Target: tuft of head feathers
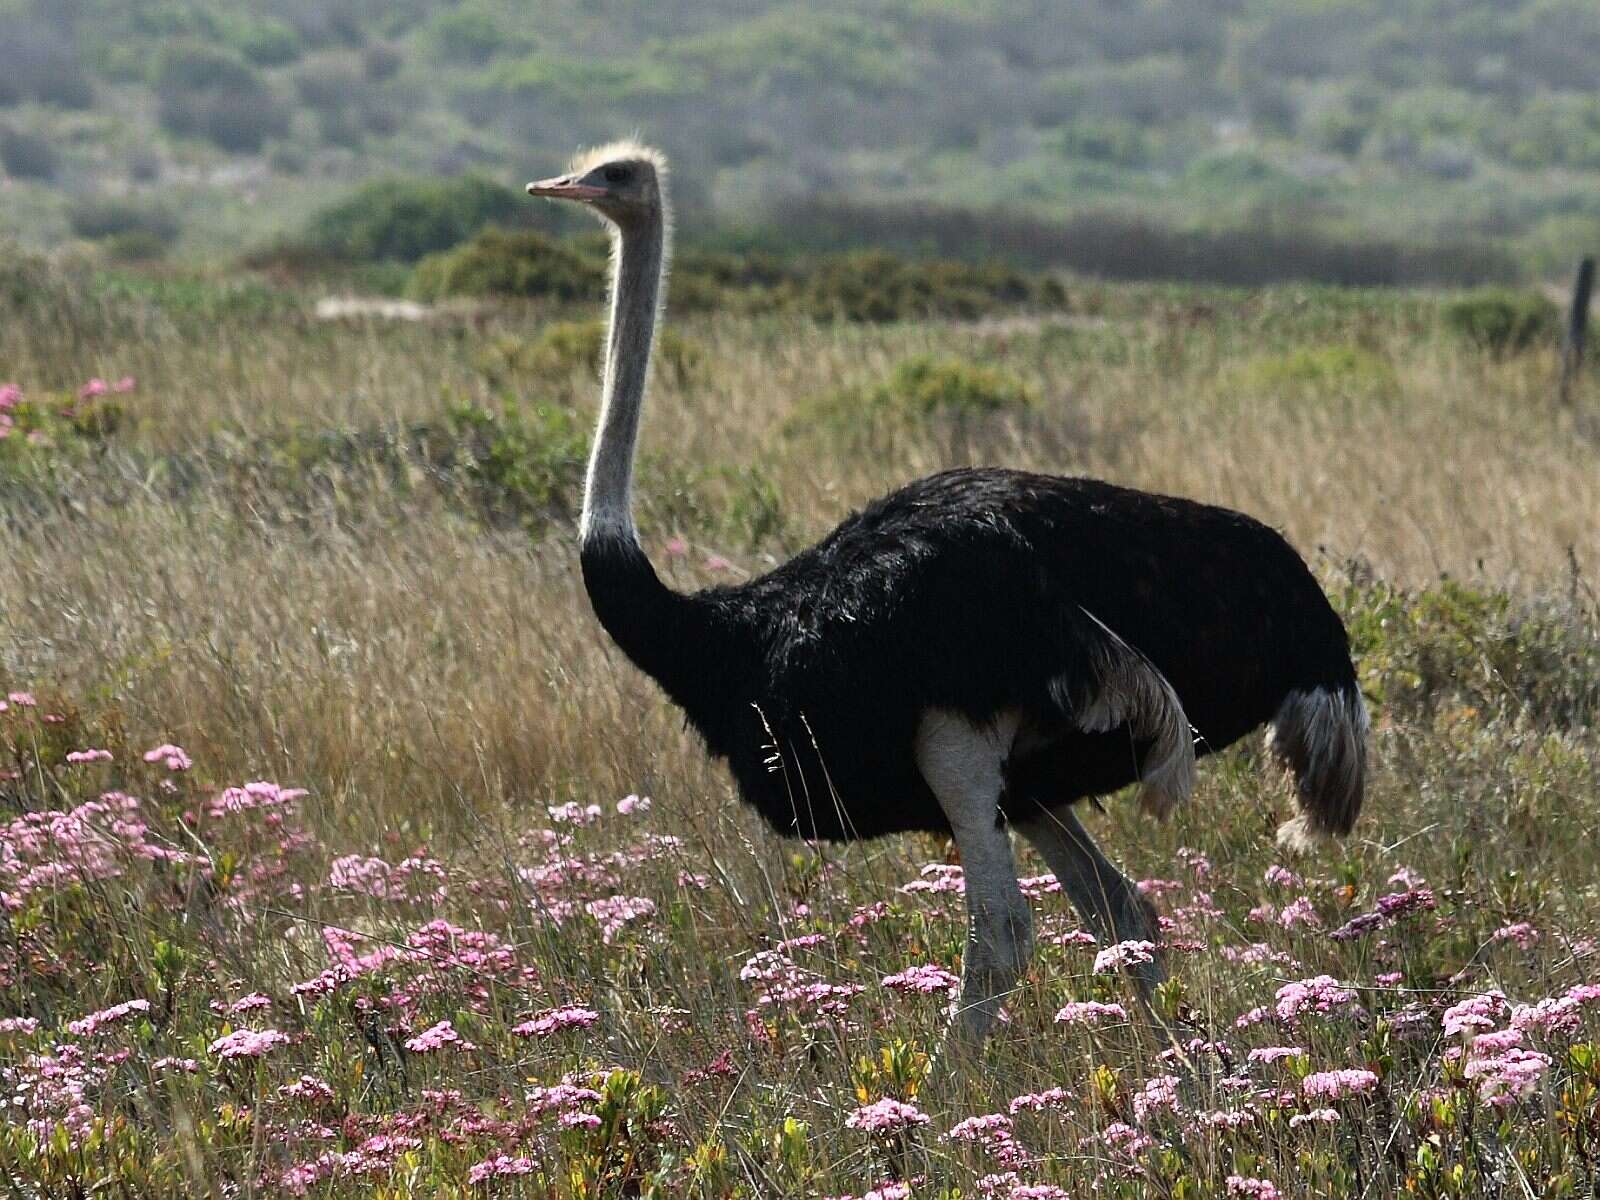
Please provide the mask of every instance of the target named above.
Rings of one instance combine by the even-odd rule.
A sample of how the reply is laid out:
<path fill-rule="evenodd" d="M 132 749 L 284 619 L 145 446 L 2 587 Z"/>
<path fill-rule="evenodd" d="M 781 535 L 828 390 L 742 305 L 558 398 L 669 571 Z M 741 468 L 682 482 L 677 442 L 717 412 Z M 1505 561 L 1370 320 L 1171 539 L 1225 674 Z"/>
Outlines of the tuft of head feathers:
<path fill-rule="evenodd" d="M 640 161 L 650 163 L 660 181 L 668 171 L 668 160 L 662 152 L 633 138 L 624 138 L 602 145 L 579 151 L 568 164 L 568 173 L 580 177 L 599 166 L 612 161 Z"/>

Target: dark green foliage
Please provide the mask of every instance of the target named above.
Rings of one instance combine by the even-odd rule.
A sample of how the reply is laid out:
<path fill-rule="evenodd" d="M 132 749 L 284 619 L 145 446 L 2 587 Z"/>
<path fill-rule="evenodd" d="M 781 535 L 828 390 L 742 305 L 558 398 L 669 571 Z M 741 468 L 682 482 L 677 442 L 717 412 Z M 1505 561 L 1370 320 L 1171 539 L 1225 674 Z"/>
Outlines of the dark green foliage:
<path fill-rule="evenodd" d="M 1061 306 L 1066 294 L 1058 281 L 993 265 L 977 266 L 951 262 L 907 260 L 886 252 L 864 251 L 806 259 L 782 259 L 772 255 L 688 251 L 678 257 L 673 270 L 669 300 L 679 313 L 724 308 L 752 311 L 799 310 L 820 321 L 884 322 L 933 318 L 967 319 L 1024 306 Z M 596 300 L 602 297 L 606 266 L 604 242 L 587 237 L 560 241 L 535 233 L 512 233 L 490 228 L 464 247 L 419 263 L 410 290 L 422 299 L 467 295 Z"/>
<path fill-rule="evenodd" d="M 55 176 L 59 163 L 55 149 L 47 139 L 14 128 L 0 127 L 0 164 L 10 176 L 20 179 L 50 180 Z"/>
<path fill-rule="evenodd" d="M 455 465 L 485 520 L 494 525 L 525 524 L 574 515 L 574 505 L 586 462 L 589 437 L 586 427 L 568 410 L 542 406 L 528 409 L 508 401 L 498 412 L 475 405 L 459 405 L 449 410 L 448 421 L 455 445 Z"/>
<path fill-rule="evenodd" d="M 432 256 L 419 263 L 409 289 L 418 298 L 432 300 L 452 296 L 489 296 L 593 301 L 603 296 L 605 267 L 603 257 L 580 253 L 567 244 L 534 231 L 515 232 L 490 227 L 461 248 Z"/>
<path fill-rule="evenodd" d="M 161 208 L 113 198 L 93 198 L 75 202 L 68 211 L 68 219 L 73 232 L 81 237 L 95 240 L 140 235 L 162 245 L 170 244 L 179 234 L 178 222 L 171 213 Z"/>
<path fill-rule="evenodd" d="M 454 247 L 491 223 L 513 223 L 527 214 L 528 203 L 511 190 L 480 176 L 438 180 L 384 180 L 367 184 L 345 200 L 319 213 L 307 227 L 303 240 L 322 253 L 351 262 L 390 260 L 412 263 L 428 255 Z"/>
<path fill-rule="evenodd" d="M 905 260 L 883 251 L 860 251 L 821 259 L 798 285 L 800 305 L 818 320 L 840 319 L 861 322 L 884 322 L 938 317 L 968 319 L 1001 309 L 1035 302 L 1060 305 L 1066 296 L 1056 281 L 1032 279 L 999 266 L 972 266 L 950 262 Z"/>
<path fill-rule="evenodd" d="M 173 133 L 203 137 L 228 151 L 254 153 L 270 137 L 282 136 L 289 128 L 289 113 L 259 73 L 238 54 L 198 42 L 186 42 L 168 46 L 157 63 L 155 85 L 160 101 L 160 123 Z"/>
<path fill-rule="evenodd" d="M 1446 326 L 1455 334 L 1477 348 L 1498 357 L 1519 353 L 1537 344 L 1550 343 L 1559 338 L 1560 320 L 1558 307 L 1540 294 L 1509 290 L 1493 290 L 1465 296 L 1445 304 L 1442 314 Z"/>

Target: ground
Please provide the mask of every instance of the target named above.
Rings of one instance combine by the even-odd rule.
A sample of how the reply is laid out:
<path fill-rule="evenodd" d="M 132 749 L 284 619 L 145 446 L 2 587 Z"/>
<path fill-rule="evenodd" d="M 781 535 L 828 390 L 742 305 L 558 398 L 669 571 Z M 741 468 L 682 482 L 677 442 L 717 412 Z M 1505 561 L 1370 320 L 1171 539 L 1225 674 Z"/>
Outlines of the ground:
<path fill-rule="evenodd" d="M 0 1170 L 15 1195 L 981 1196 L 1576 1196 L 1593 1192 L 1600 1131 L 1600 891 L 1594 866 L 1600 497 L 1586 379 L 1573 412 L 1555 407 L 1556 356 L 1546 345 L 1496 356 L 1451 334 L 1436 296 L 1277 289 L 1251 293 L 1069 284 L 1066 307 L 1031 319 L 871 327 L 711 315 L 678 322 L 646 413 L 639 494 L 646 547 L 676 587 L 759 572 L 895 481 L 964 460 L 1076 472 L 1233 505 L 1275 524 L 1306 554 L 1349 626 L 1375 724 L 1368 807 L 1352 839 L 1299 861 L 1280 858 L 1271 834 L 1292 806 L 1254 738 L 1204 763 L 1192 802 L 1160 826 L 1118 796 L 1086 821 L 1162 911 L 1174 976 L 1156 1004 L 1177 1040 L 1137 1007 L 1118 963 L 1139 949 L 1092 946 L 1039 864 L 1023 852 L 1040 947 L 984 1060 L 958 1073 L 936 1054 L 963 938 L 960 870 L 936 838 L 819 847 L 778 840 L 745 811 L 669 705 L 606 644 L 578 584 L 571 517 L 595 390 L 584 337 L 547 337 L 554 310 L 492 305 L 425 321 L 316 320 L 314 295 L 178 277 L 89 277 L 35 266 L 0 322 L 0 699 L 1 1068 L 11 1109 L 0 1135 Z"/>

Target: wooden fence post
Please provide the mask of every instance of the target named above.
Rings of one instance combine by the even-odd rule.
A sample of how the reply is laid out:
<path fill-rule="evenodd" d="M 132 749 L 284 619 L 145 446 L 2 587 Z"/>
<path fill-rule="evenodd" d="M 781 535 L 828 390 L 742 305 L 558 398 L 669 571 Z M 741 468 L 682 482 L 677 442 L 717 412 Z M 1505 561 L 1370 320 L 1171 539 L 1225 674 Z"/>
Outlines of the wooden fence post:
<path fill-rule="evenodd" d="M 1591 296 L 1594 281 L 1596 262 L 1592 255 L 1582 259 L 1574 286 L 1566 334 L 1564 339 L 1562 367 L 1558 398 L 1563 406 L 1571 403 L 1571 390 L 1581 368 L 1586 339 Z"/>

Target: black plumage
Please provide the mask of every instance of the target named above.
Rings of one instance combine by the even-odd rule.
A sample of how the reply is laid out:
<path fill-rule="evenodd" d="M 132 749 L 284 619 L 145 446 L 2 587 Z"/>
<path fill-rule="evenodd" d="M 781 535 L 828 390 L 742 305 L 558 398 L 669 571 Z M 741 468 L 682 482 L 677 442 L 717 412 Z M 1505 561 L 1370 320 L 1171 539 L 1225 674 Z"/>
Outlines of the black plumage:
<path fill-rule="evenodd" d="M 1089 649 L 1109 629 L 1170 681 L 1195 731 L 1197 755 L 1220 749 L 1271 719 L 1292 691 L 1356 692 L 1345 631 L 1304 562 L 1277 532 L 1235 511 L 1093 481 L 997 469 L 959 469 L 917 480 L 850 517 L 822 541 L 759 579 L 685 595 L 666 589 L 632 539 L 593 539 L 582 547 L 584 579 L 596 613 L 619 646 L 681 706 L 712 752 L 727 760 L 744 797 L 782 832 L 823 839 L 869 837 L 909 830 L 948 831 L 946 816 L 918 770 L 913 747 L 918 721 L 930 708 L 956 711 L 977 723 L 1020 712 L 1024 733 L 1007 765 L 1006 812 L 1025 804 L 1053 805 L 1112 792 L 1139 779 L 1145 747 L 1127 726 L 1090 734 L 1075 723 L 1073 696 L 1086 704 L 1099 687 Z"/>

